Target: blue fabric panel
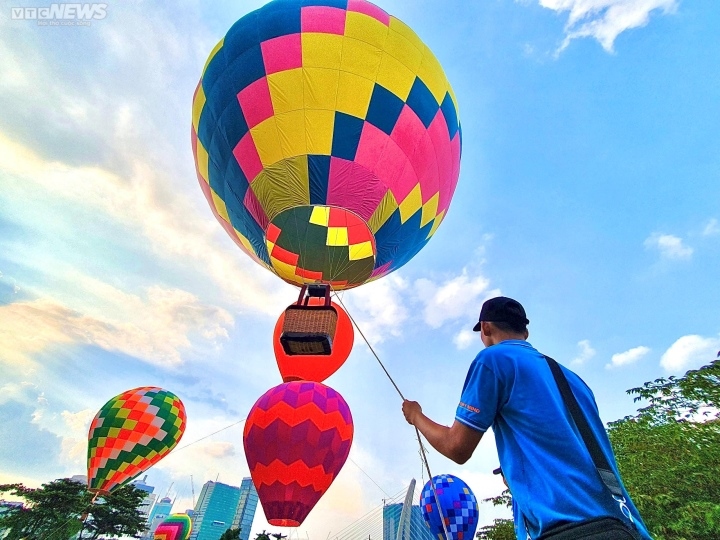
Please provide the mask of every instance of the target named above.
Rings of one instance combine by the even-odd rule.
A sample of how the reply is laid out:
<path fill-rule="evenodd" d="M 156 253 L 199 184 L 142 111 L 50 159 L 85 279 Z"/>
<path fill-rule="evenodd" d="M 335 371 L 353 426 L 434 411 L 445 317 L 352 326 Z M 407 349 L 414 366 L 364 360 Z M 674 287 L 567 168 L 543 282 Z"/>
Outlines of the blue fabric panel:
<path fill-rule="evenodd" d="M 348 0 L 302 0 L 302 6 L 319 6 L 334 7 L 346 10 L 348 4 Z"/>
<path fill-rule="evenodd" d="M 210 144 L 214 132 L 217 127 L 217 120 L 212 110 L 208 106 L 207 102 L 202 111 L 199 119 L 197 133 L 198 139 L 206 150 Z"/>
<path fill-rule="evenodd" d="M 228 88 L 223 95 L 223 98 L 229 99 L 230 94 L 236 100 L 237 93 L 252 83 L 260 79 L 266 75 L 261 48 L 258 43 L 238 56 L 229 60 L 227 69 L 223 78 L 219 83 Z"/>
<path fill-rule="evenodd" d="M 206 98 L 218 81 L 224 75 L 227 65 L 225 50 L 223 46 L 215 55 L 210 62 L 202 75 L 202 85 Z"/>
<path fill-rule="evenodd" d="M 426 127 L 429 127 L 437 113 L 439 106 L 434 97 L 428 88 L 418 76 L 416 78 L 407 100 L 407 105 L 415 112 Z"/>
<path fill-rule="evenodd" d="M 249 49 L 259 44 L 260 40 L 258 36 L 258 9 L 240 19 L 231 27 L 226 36 L 224 42 L 224 48 L 226 52 L 227 58 L 231 61 Z"/>
<path fill-rule="evenodd" d="M 227 182 L 224 200 L 232 226 L 236 229 L 248 239 L 251 244 L 256 255 L 262 260 L 270 265 L 270 261 L 265 242 L 265 237 L 264 232 L 260 226 L 253 218 L 244 206 L 243 201 L 249 185 L 243 176 L 242 179 L 236 179 L 236 173 L 243 174 L 236 163 L 230 162 L 226 171 L 227 177 Z"/>
<path fill-rule="evenodd" d="M 259 11 L 258 16 L 258 36 L 260 43 L 273 38 L 290 34 L 300 33 L 301 29 L 300 4 L 295 2 L 291 4 L 284 2 L 281 3 L 271 2 Z"/>
<path fill-rule="evenodd" d="M 371 124 L 377 127 L 390 136 L 405 103 L 394 94 L 380 85 L 375 84 L 370 102 L 366 120 Z"/>
<path fill-rule="evenodd" d="M 376 233 L 375 237 L 377 248 L 377 254 L 375 268 L 381 267 L 387 263 L 391 263 L 390 269 L 395 270 L 401 267 L 423 248 L 427 242 L 426 238 L 432 226 L 432 222 L 421 228 L 420 223 L 423 211 L 419 210 L 414 214 L 403 224 L 400 219 L 400 212 L 398 208 Z"/>
<path fill-rule="evenodd" d="M 454 137 L 458 129 L 458 121 L 456 109 L 448 91 L 440 107 L 447 123 L 450 140 Z"/>
<path fill-rule="evenodd" d="M 375 234 L 377 253 L 376 257 L 375 268 L 380 267 L 393 260 L 401 246 L 399 238 L 399 232 L 402 226 L 399 209 L 396 209 L 390 217 Z"/>
<path fill-rule="evenodd" d="M 361 135 L 364 124 L 364 120 L 338 111 L 335 114 L 332 153 L 333 156 L 353 161 L 355 158 Z"/>
<path fill-rule="evenodd" d="M 308 155 L 308 167 L 309 181 L 310 205 L 322 205 L 326 204 L 327 198 L 327 193 L 329 178 L 330 163 L 331 157 L 324 155 Z"/>

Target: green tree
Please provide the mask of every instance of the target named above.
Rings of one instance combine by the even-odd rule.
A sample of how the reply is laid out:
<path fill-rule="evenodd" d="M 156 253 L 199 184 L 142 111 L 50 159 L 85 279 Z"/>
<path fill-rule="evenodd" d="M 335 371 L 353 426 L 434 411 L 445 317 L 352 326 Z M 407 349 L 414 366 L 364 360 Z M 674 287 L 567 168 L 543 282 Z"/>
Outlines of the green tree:
<path fill-rule="evenodd" d="M 34 540 L 67 540 L 80 532 L 81 538 L 97 539 L 100 535 L 111 536 L 135 536 L 144 529 L 144 520 L 137 509 L 146 493 L 129 484 L 118 489 L 103 499 L 93 502 L 93 496 L 87 490 L 85 485 L 65 479 L 44 484 L 36 489 L 26 487 L 21 484 L 0 485 L 0 493 L 8 493 L 24 499 L 24 506 L 20 508 L 11 508 L 0 516 L 0 529 L 6 529 L 6 540 L 18 540 L 24 538 Z"/>
<path fill-rule="evenodd" d="M 491 525 L 481 527 L 476 534 L 477 540 L 515 540 L 516 538 L 513 519 L 495 519 Z M 504 506 L 508 508 L 512 508 L 512 498 L 510 492 L 506 489 L 498 496 L 481 500 L 485 503 L 489 502 L 496 506 Z"/>
<path fill-rule="evenodd" d="M 609 433 L 623 481 L 652 535 L 658 540 L 715 540 L 720 537 L 720 421 L 718 408 L 720 404 L 720 360 L 716 360 L 698 370 L 689 371 L 682 377 L 660 378 L 628 391 L 638 401 L 643 400 L 648 403 L 635 414 L 609 424 Z"/>
<path fill-rule="evenodd" d="M 241 528 L 229 528 L 222 534 L 219 540 L 239 540 L 240 538 Z"/>

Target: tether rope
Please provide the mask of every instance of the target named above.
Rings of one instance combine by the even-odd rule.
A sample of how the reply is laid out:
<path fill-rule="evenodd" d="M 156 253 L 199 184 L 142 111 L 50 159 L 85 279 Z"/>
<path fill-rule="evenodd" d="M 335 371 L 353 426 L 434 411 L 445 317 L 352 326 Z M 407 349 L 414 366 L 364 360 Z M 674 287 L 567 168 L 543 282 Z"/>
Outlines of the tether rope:
<path fill-rule="evenodd" d="M 435 486 L 432 474 L 430 470 L 424 445 L 423 446 L 421 435 L 417 427 L 413 425 L 420 448 L 421 456 L 422 461 L 429 476 L 429 481 L 440 517 L 440 520 L 445 534 L 445 538 L 449 540 L 451 538 L 447 529 L 444 516 L 442 510 Z M 372 346 L 343 302 L 339 294 L 333 288 L 333 295 L 337 300 L 347 314 L 349 318 L 362 337 L 368 347 L 403 401 L 407 400 L 406 399 L 382 362 Z"/>

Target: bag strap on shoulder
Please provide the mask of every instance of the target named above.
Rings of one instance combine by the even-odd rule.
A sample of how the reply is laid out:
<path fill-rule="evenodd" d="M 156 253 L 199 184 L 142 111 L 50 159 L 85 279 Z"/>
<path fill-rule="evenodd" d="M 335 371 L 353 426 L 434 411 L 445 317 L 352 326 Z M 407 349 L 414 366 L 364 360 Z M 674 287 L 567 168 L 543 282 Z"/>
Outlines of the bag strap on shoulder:
<path fill-rule="evenodd" d="M 558 363 L 550 357 L 543 355 L 549 366 L 567 408 L 574 422 L 580 433 L 585 445 L 589 452 L 593 462 L 603 482 L 613 495 L 620 497 L 624 497 L 620 484 L 597 440 L 571 389 L 566 377 Z"/>

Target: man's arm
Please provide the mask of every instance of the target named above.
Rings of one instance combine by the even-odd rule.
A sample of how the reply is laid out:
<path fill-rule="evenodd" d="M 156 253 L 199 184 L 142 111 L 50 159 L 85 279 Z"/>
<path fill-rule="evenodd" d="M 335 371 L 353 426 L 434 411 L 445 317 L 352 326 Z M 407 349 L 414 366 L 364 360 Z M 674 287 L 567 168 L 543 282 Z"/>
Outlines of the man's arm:
<path fill-rule="evenodd" d="M 438 452 L 459 464 L 463 464 L 469 460 L 482 437 L 484 432 L 473 429 L 466 425 L 455 420 L 451 427 L 444 426 L 436 423 L 424 414 L 418 402 L 405 400 L 402 406 L 402 411 L 408 423 L 415 426 Z"/>

